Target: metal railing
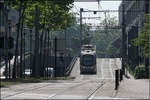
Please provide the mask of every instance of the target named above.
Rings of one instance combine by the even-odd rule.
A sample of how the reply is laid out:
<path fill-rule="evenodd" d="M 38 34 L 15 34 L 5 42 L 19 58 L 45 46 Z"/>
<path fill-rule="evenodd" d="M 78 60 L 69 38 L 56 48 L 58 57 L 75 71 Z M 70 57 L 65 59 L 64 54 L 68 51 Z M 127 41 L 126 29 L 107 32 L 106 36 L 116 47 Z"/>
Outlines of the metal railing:
<path fill-rule="evenodd" d="M 74 56 L 70 64 L 65 71 L 65 76 L 69 76 L 74 66 L 74 65 L 77 60 L 77 56 Z"/>
<path fill-rule="evenodd" d="M 30 54 L 30 50 L 26 50 L 28 51 L 25 51 L 25 55 L 29 55 Z"/>

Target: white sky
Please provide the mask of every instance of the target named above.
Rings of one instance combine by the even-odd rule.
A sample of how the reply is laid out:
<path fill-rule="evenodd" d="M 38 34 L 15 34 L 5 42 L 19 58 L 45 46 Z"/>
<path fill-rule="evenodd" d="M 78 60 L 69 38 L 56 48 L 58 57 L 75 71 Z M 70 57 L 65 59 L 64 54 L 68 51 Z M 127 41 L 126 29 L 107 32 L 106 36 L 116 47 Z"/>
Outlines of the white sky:
<path fill-rule="evenodd" d="M 98 3 L 96 2 L 74 2 L 74 7 L 72 11 L 75 12 L 79 12 L 80 10 L 80 8 L 82 8 L 86 10 L 98 10 Z M 121 2 L 122 1 L 110 1 L 106 0 L 108 1 L 101 1 L 100 4 L 100 10 L 118 10 L 119 6 Z M 101 19 L 104 19 L 105 18 L 104 13 L 98 13 L 95 15 L 92 13 L 88 13 L 90 12 L 86 13 L 83 13 L 83 17 L 86 17 L 84 16 L 89 17 L 101 17 Z M 97 19 L 85 19 L 87 20 L 83 20 L 83 22 L 90 23 L 94 23 L 95 24 L 99 22 L 95 20 Z M 118 19 L 118 13 L 116 12 L 112 12 L 114 13 L 111 12 L 106 14 L 108 15 L 106 16 L 112 17 L 116 16 Z"/>

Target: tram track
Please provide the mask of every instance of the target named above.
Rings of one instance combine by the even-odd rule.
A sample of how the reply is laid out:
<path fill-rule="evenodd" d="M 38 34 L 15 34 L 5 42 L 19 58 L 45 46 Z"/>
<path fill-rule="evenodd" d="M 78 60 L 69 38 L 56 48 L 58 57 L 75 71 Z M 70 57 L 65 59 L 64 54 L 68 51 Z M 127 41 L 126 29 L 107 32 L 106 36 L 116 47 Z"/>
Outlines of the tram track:
<path fill-rule="evenodd" d="M 94 98 L 96 93 L 106 82 L 102 82 L 99 86 L 86 97 L 86 100 L 89 100 Z"/>
<path fill-rule="evenodd" d="M 13 94 L 11 94 L 3 98 L 3 99 L 7 99 L 14 96 L 22 94 L 26 92 L 32 91 L 38 89 L 46 87 L 52 84 L 47 84 L 49 85 L 46 85 L 38 87 L 31 89 L 28 90 L 24 89 L 20 91 Z M 36 86 L 33 86 L 30 88 L 34 87 Z"/>
<path fill-rule="evenodd" d="M 62 98 L 61 97 L 69 95 L 76 96 L 74 97 L 78 96 L 78 93 L 76 92 L 71 92 L 74 91 L 82 91 L 79 89 L 89 86 L 88 89 L 85 89 L 89 91 L 85 91 L 82 97 L 84 98 L 82 99 L 89 100 L 94 98 L 96 93 L 98 92 L 96 91 L 100 91 L 100 90 L 106 83 L 110 83 L 108 82 L 112 80 L 108 80 L 104 78 L 101 79 L 101 78 L 96 79 L 99 81 L 97 82 L 94 77 L 93 77 L 86 78 L 91 80 L 87 81 L 83 79 L 87 77 L 88 76 L 85 76 L 80 79 L 81 81 L 81 83 L 72 87 L 67 88 L 64 90 L 56 94 L 52 95 L 46 98 L 49 100 L 52 99 Z M 89 82 L 94 83 L 95 83 L 95 86 L 93 84 L 93 86 L 88 84 Z M 109 63 L 108 67 L 109 68 L 111 67 L 111 63 Z M 103 63 L 101 63 L 101 68 L 103 65 Z M 82 76 L 80 75 L 77 77 L 79 78 Z M 71 95 L 69 92 L 69 91 L 72 93 Z M 109 69 L 110 72 L 112 69 Z M 98 87 L 96 84 L 99 84 Z M 111 77 L 113 77 L 112 75 L 111 73 Z M 99 70 L 103 71 L 102 69 Z M 109 60 L 107 61 L 109 62 Z M 103 77 L 103 74 L 102 75 Z M 91 78 L 93 79 L 90 79 Z"/>
<path fill-rule="evenodd" d="M 50 100 L 56 97 L 57 96 L 64 94 L 64 93 L 69 91 L 70 90 L 74 89 L 80 86 L 81 88 L 81 86 L 86 84 L 87 83 L 91 81 L 92 80 L 89 80 L 82 82 L 75 85 L 67 88 L 51 96 L 46 97 L 47 100 Z"/>
<path fill-rule="evenodd" d="M 60 96 L 61 97 L 63 95 L 69 95 L 67 94 L 71 89 L 72 91 L 75 90 L 76 92 L 76 88 L 79 88 L 84 86 L 88 86 L 89 82 L 93 82 L 93 80 L 88 80 L 84 82 L 78 84 L 65 89 L 62 91 L 53 95 L 48 96 L 48 97 L 45 99 L 50 100 L 58 99 L 56 98 Z M 87 92 L 86 95 L 83 96 L 83 99 L 88 100 L 90 100 L 94 98 L 96 93 L 98 92 L 96 91 L 99 91 L 104 85 L 110 81 L 111 80 L 106 80 L 104 79 L 98 82 L 94 82 L 100 85 L 96 86 L 97 87 L 91 87 L 87 90 L 91 90 Z M 73 94 L 74 96 L 77 94 Z M 64 99 L 63 97 L 62 99 Z M 70 97 L 69 99 L 71 99 Z M 94 88 L 96 89 L 93 89 Z"/>
<path fill-rule="evenodd" d="M 102 59 L 99 63 L 100 67 L 98 67 L 98 73 L 95 75 L 81 75 L 79 72 L 79 66 L 76 65 L 75 69 L 74 70 L 73 76 L 76 76 L 76 79 L 66 82 L 68 81 L 63 82 L 62 80 L 61 85 L 59 81 L 55 83 L 51 82 L 47 84 L 44 84 L 44 82 L 41 84 L 35 84 L 37 85 L 32 84 L 27 86 L 26 88 L 20 87 L 19 88 L 15 87 L 12 88 L 17 88 L 16 91 L 15 89 L 11 91 L 11 87 L 9 92 L 9 93 L 2 98 L 3 99 L 23 98 L 26 99 L 31 97 L 32 98 L 37 98 L 49 100 L 64 99 L 80 99 L 89 100 L 97 98 L 101 98 L 101 96 L 106 96 L 103 92 L 105 89 L 107 92 L 106 87 L 108 90 L 108 86 L 113 87 L 112 84 L 114 81 L 112 74 L 110 74 L 110 72 L 114 68 L 110 69 L 110 68 L 112 64 L 110 63 L 106 64 L 103 62 L 102 64 L 102 61 L 105 61 L 105 60 Z M 114 92 L 109 93 L 111 94 L 107 95 L 108 97 L 113 98 L 114 98 L 116 93 Z M 103 66 L 107 67 L 109 73 L 107 73 Z M 30 93 L 36 96 L 40 96 L 39 97 L 35 97 L 31 95 L 30 94 Z M 111 61 L 110 60 L 106 60 L 106 63 L 107 62 Z M 108 74 L 110 75 L 103 75 L 104 74 Z M 103 72 L 103 73 L 101 76 L 101 72 Z M 24 97 L 27 96 L 29 97 Z M 110 88 L 112 89 L 114 88 Z M 110 90 L 112 91 L 114 90 Z M 103 76 L 105 77 L 102 77 Z"/>

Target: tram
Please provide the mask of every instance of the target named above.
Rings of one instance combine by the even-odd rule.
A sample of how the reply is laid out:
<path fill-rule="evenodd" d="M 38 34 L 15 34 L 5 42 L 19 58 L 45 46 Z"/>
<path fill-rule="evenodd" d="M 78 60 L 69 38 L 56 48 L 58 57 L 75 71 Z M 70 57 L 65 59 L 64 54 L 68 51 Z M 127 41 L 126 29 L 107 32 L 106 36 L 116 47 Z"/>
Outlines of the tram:
<path fill-rule="evenodd" d="M 80 74 L 92 74 L 90 73 L 95 74 L 97 73 L 96 58 L 96 45 L 82 45 L 81 49 L 80 60 Z"/>

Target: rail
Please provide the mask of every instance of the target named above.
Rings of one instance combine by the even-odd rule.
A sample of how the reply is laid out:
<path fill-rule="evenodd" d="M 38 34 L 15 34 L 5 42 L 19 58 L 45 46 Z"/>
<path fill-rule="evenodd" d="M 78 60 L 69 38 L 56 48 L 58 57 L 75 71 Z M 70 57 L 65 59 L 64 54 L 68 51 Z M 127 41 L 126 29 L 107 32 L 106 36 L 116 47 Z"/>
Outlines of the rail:
<path fill-rule="evenodd" d="M 28 49 L 26 52 L 25 50 L 25 55 L 29 55 L 30 53 L 30 51 Z"/>
<path fill-rule="evenodd" d="M 65 76 L 69 76 L 72 70 L 75 63 L 77 59 L 77 56 L 74 56 L 70 64 L 65 71 Z"/>

